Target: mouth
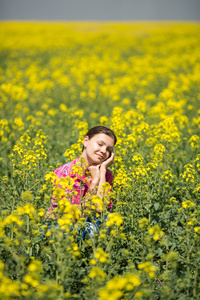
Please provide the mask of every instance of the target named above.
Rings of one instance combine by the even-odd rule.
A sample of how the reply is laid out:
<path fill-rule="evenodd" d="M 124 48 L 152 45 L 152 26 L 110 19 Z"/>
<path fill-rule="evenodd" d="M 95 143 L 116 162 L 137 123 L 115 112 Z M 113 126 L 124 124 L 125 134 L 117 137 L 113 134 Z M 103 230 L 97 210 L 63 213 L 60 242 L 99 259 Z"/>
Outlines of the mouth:
<path fill-rule="evenodd" d="M 99 154 L 95 154 L 101 159 L 103 159 L 103 156 Z"/>

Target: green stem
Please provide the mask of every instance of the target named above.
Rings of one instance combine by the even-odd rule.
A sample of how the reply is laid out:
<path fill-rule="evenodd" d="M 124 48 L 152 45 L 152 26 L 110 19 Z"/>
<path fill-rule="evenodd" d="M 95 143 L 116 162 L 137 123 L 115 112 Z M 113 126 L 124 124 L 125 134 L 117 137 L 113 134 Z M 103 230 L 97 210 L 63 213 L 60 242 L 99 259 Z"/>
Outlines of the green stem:
<path fill-rule="evenodd" d="M 30 224 L 29 220 L 30 222 L 28 214 L 26 218 L 27 220 L 27 228 L 26 233 L 29 233 L 29 228 Z"/>
<path fill-rule="evenodd" d="M 117 199 L 116 203 L 117 201 L 116 206 L 116 212 L 118 212 L 118 210 L 119 204 L 118 206 L 119 198 L 119 189 L 117 192 Z"/>
<path fill-rule="evenodd" d="M 33 189 L 34 187 L 40 183 L 41 182 L 36 182 L 29 190 L 29 191 Z"/>
<path fill-rule="evenodd" d="M 187 214 L 186 216 L 186 232 L 187 248 L 187 277 L 189 280 L 190 283 L 190 247 L 189 238 L 188 231 L 188 227 Z M 188 297 L 189 295 L 189 289 L 188 287 L 187 291 Z M 188 286 L 189 288 L 189 284 L 188 282 Z"/>
<path fill-rule="evenodd" d="M 13 240 L 13 226 L 12 224 L 11 231 L 11 240 Z"/>
<path fill-rule="evenodd" d="M 56 283 L 58 283 L 58 269 L 56 269 Z"/>
<path fill-rule="evenodd" d="M 198 266 L 197 264 L 196 268 L 194 282 L 193 295 L 194 299 L 196 296 L 196 288 L 197 284 L 198 272 Z"/>
<path fill-rule="evenodd" d="M 28 180 L 27 171 L 26 173 L 26 189 L 28 185 Z"/>

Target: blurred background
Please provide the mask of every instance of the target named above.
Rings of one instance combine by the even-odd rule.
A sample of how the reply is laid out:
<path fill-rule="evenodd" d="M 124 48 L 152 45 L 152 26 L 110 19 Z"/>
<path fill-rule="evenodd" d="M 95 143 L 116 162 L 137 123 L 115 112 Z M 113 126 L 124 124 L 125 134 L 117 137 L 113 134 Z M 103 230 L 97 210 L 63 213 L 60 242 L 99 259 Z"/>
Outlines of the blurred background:
<path fill-rule="evenodd" d="M 178 20 L 191 21 L 200 20 L 200 0 L 122 0 L 54 0 L 0 0 L 0 19 L 3 20 L 64 20 L 89 20 L 112 21 L 129 20 L 133 21 L 144 20 Z"/>

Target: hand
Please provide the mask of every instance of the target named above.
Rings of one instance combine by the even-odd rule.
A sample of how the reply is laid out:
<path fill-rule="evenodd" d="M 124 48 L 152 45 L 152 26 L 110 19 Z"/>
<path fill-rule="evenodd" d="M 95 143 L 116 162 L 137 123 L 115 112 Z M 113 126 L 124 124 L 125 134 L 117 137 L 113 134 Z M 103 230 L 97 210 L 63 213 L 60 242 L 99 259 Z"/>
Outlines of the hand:
<path fill-rule="evenodd" d="M 108 159 L 107 159 L 102 163 L 101 164 L 101 169 L 106 169 L 114 163 L 114 153 L 113 151 Z"/>
<path fill-rule="evenodd" d="M 89 167 L 88 170 L 91 174 L 91 184 L 96 185 L 94 186 L 98 185 L 100 178 L 100 165 L 93 165 Z"/>

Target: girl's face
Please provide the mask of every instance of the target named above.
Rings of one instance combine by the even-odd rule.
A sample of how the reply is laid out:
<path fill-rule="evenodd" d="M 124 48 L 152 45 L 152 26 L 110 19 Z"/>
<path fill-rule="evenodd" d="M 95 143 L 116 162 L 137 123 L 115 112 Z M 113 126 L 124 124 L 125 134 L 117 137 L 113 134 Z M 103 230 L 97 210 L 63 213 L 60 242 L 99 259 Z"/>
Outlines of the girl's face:
<path fill-rule="evenodd" d="M 110 155 L 113 150 L 114 145 L 114 141 L 113 138 L 103 133 L 100 133 L 93 136 L 93 137 L 89 139 L 89 137 L 85 136 L 83 143 L 85 149 L 83 155 L 86 159 L 89 165 L 97 164 L 101 164 L 104 161 L 109 158 Z"/>

